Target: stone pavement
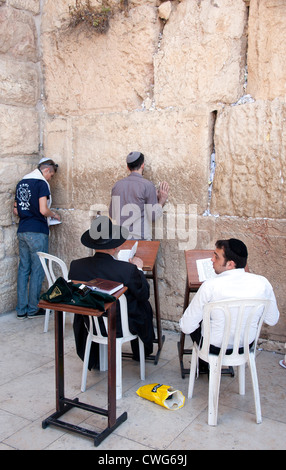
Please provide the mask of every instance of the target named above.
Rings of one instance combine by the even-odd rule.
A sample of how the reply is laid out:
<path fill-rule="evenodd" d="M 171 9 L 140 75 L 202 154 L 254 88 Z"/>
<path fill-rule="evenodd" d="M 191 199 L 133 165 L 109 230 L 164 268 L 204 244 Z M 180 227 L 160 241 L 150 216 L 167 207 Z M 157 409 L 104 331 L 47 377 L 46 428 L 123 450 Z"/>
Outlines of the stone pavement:
<path fill-rule="evenodd" d="M 207 413 L 208 381 L 207 376 L 200 376 L 195 384 L 194 395 L 191 401 L 187 399 L 188 377 L 181 379 L 177 350 L 178 332 L 164 330 L 165 341 L 158 364 L 148 361 L 146 365 L 146 381 L 141 383 L 139 373 L 139 363 L 127 358 L 123 359 L 123 398 L 117 401 L 117 417 L 127 410 L 128 419 L 123 423 L 96 448 L 93 444 L 93 440 L 52 426 L 42 430 L 41 421 L 55 411 L 54 346 L 53 317 L 51 318 L 48 332 L 43 334 L 43 319 L 18 321 L 15 313 L 0 316 L 0 450 L 66 450 L 123 451 L 140 450 L 147 453 L 153 450 L 162 450 L 170 454 L 173 450 L 246 449 L 286 449 L 286 413 L 285 400 L 286 370 L 279 365 L 279 360 L 284 356 L 272 352 L 258 351 L 257 362 L 263 421 L 261 425 L 256 424 L 251 381 L 248 369 L 246 369 L 246 395 L 241 397 L 238 393 L 237 373 L 234 378 L 222 376 L 218 423 L 216 427 L 207 426 Z M 80 401 L 106 408 L 107 398 L 107 373 L 93 370 L 88 373 L 86 393 L 80 391 L 82 363 L 76 354 L 70 315 L 67 315 L 65 331 L 65 395 L 70 398 L 79 397 Z M 142 384 L 162 383 L 180 390 L 186 397 L 185 406 L 177 411 L 170 411 L 138 396 L 135 392 Z M 106 427 L 106 418 L 74 408 L 65 416 L 64 420 L 72 419 L 73 423 L 99 430 Z"/>

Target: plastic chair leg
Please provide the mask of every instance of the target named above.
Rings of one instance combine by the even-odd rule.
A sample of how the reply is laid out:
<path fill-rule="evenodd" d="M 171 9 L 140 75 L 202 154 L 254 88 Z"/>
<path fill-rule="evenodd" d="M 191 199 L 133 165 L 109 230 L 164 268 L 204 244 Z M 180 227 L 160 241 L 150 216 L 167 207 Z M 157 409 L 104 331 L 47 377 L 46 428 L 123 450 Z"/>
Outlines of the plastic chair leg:
<path fill-rule="evenodd" d="M 53 310 L 47 309 L 46 309 L 44 325 L 44 333 L 48 332 L 49 321 L 50 315 L 52 311 Z M 63 312 L 63 328 L 65 328 L 65 320 L 66 312 Z"/>
<path fill-rule="evenodd" d="M 219 392 L 220 388 L 221 372 L 221 365 L 217 358 L 212 359 L 214 360 L 210 360 L 209 367 L 210 371 L 209 372 L 209 387 L 208 410 L 208 424 L 212 426 L 217 426 L 218 408 Z"/>
<path fill-rule="evenodd" d="M 238 366 L 238 371 L 239 389 L 239 394 L 241 395 L 245 395 L 245 363 Z"/>
<path fill-rule="evenodd" d="M 249 363 L 252 381 L 254 398 L 255 403 L 256 417 L 256 421 L 259 425 L 262 421 L 261 406 L 260 401 L 260 397 L 258 381 L 257 373 L 254 354 L 250 354 L 249 357 Z"/>
<path fill-rule="evenodd" d="M 49 318 L 51 311 L 50 309 L 46 309 L 45 315 L 44 328 L 44 329 L 45 334 L 48 330 L 49 320 Z"/>
<path fill-rule="evenodd" d="M 122 345 L 121 343 L 117 338 L 116 343 L 116 400 L 118 400 L 122 398 Z"/>
<path fill-rule="evenodd" d="M 140 367 L 140 376 L 141 380 L 145 380 L 145 351 L 144 344 L 140 338 L 138 338 L 139 346 Z"/>
<path fill-rule="evenodd" d="M 192 398 L 193 394 L 195 378 L 197 366 L 197 348 L 194 346 L 192 350 L 192 355 L 190 371 L 189 383 L 188 390 L 188 398 Z"/>
<path fill-rule="evenodd" d="M 107 344 L 99 344 L 99 365 L 100 371 L 107 371 L 108 369 L 108 348 Z"/>

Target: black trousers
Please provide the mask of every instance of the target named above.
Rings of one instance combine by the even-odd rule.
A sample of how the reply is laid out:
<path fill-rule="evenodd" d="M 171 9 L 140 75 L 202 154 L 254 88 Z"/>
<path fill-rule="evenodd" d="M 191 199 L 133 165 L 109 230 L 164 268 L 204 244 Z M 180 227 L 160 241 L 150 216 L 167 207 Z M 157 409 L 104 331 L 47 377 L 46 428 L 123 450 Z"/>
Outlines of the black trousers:
<path fill-rule="evenodd" d="M 199 328 L 190 334 L 192 341 L 197 343 L 197 345 L 199 345 L 201 341 L 202 337 L 201 332 L 201 326 L 200 324 Z M 210 344 L 209 353 L 216 355 L 219 355 L 220 351 L 220 348 Z M 230 355 L 231 354 L 233 350 L 231 349 L 227 349 L 226 351 L 226 355 Z M 239 349 L 239 354 L 243 354 L 245 348 L 241 347 Z M 250 350 L 254 343 L 253 341 L 249 346 Z"/>

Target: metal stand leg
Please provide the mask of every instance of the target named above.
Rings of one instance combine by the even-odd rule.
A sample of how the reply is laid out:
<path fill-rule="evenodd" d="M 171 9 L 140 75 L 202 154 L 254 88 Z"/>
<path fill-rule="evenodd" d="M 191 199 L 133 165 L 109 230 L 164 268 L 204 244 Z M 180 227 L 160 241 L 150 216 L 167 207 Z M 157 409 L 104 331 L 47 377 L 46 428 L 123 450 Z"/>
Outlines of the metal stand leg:
<path fill-rule="evenodd" d="M 161 318 L 160 309 L 159 294 L 157 274 L 157 270 L 156 263 L 154 265 L 152 274 L 146 274 L 146 278 L 149 279 L 153 279 L 154 292 L 155 308 L 156 317 L 157 335 L 157 339 L 153 340 L 155 341 L 153 342 L 158 344 L 158 349 L 156 354 L 148 356 L 146 359 L 150 359 L 155 361 L 154 362 L 155 366 L 158 362 L 165 338 L 166 337 L 162 335 Z"/>
<path fill-rule="evenodd" d="M 186 354 L 192 354 L 192 349 L 186 349 L 184 348 L 185 342 L 185 334 L 181 332 L 180 341 L 177 343 L 179 358 L 181 373 L 182 378 L 185 378 L 185 374 L 189 374 L 189 368 L 184 368 L 183 356 Z M 187 275 L 186 283 L 184 301 L 183 312 L 185 311 L 188 306 L 189 302 L 189 296 L 191 289 L 190 291 L 188 277 Z"/>
<path fill-rule="evenodd" d="M 181 377 L 185 379 L 185 375 L 189 374 L 190 370 L 190 368 L 184 368 L 183 356 L 186 354 L 192 355 L 192 349 L 186 349 L 184 348 L 185 340 L 185 334 L 183 333 L 181 333 L 180 340 L 177 344 L 178 350 L 179 358 L 181 373 Z"/>

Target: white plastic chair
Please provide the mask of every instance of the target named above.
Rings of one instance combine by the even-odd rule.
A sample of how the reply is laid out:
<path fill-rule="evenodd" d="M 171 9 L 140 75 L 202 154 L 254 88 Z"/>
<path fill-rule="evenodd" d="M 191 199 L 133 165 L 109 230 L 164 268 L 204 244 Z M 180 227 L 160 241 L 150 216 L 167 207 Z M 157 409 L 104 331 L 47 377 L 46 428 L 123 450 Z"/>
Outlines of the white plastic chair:
<path fill-rule="evenodd" d="M 208 363 L 209 363 L 209 384 L 208 407 L 208 424 L 213 426 L 217 425 L 219 392 L 222 366 L 238 366 L 239 390 L 240 395 L 245 395 L 245 364 L 248 363 L 251 374 L 255 405 L 256 415 L 256 421 L 259 425 L 262 421 L 259 388 L 255 360 L 255 354 L 257 342 L 265 315 L 269 305 L 269 301 L 264 299 L 246 299 L 244 300 L 236 300 L 220 301 L 207 304 L 204 309 L 203 320 L 203 343 L 201 349 L 195 342 L 193 347 L 189 381 L 188 398 L 192 398 L 194 386 L 197 365 L 199 358 Z M 224 318 L 224 330 L 222 344 L 219 355 L 210 354 L 209 351 L 211 331 L 211 320 L 215 310 L 217 315 L 219 310 Z M 251 326 L 256 328 L 256 334 L 253 346 L 249 348 L 250 341 L 249 334 Z M 243 353 L 239 355 L 239 349 L 241 343 L 243 346 Z M 225 354 L 227 349 L 232 349 L 232 354 Z"/>
<path fill-rule="evenodd" d="M 47 279 L 49 289 L 53 285 L 57 278 L 61 276 L 66 280 L 68 280 L 68 270 L 66 265 L 64 261 L 53 255 L 43 252 L 37 252 L 39 257 Z M 52 310 L 46 308 L 44 328 L 44 332 L 48 332 L 49 317 Z M 65 325 L 65 312 L 63 312 L 63 322 Z M 57 266 L 59 273 L 54 273 Z"/>
<path fill-rule="evenodd" d="M 128 323 L 127 302 L 125 295 L 124 294 L 119 297 L 122 330 L 123 336 L 116 339 L 116 400 L 121 399 L 122 395 L 122 344 L 135 339 L 138 338 L 139 346 L 140 368 L 140 376 L 141 380 L 145 380 L 145 356 L 144 345 L 141 339 L 136 335 L 131 334 Z M 108 337 L 102 336 L 97 317 L 89 316 L 89 331 L 86 343 L 82 376 L 81 390 L 83 393 L 86 389 L 86 384 L 88 365 L 90 353 L 91 345 L 92 342 L 98 343 L 100 347 L 100 370 L 102 370 L 102 353 L 107 353 Z M 108 318 L 102 316 L 106 330 L 108 332 Z M 96 334 L 93 334 L 93 323 L 92 319 L 94 319 L 94 325 Z"/>

